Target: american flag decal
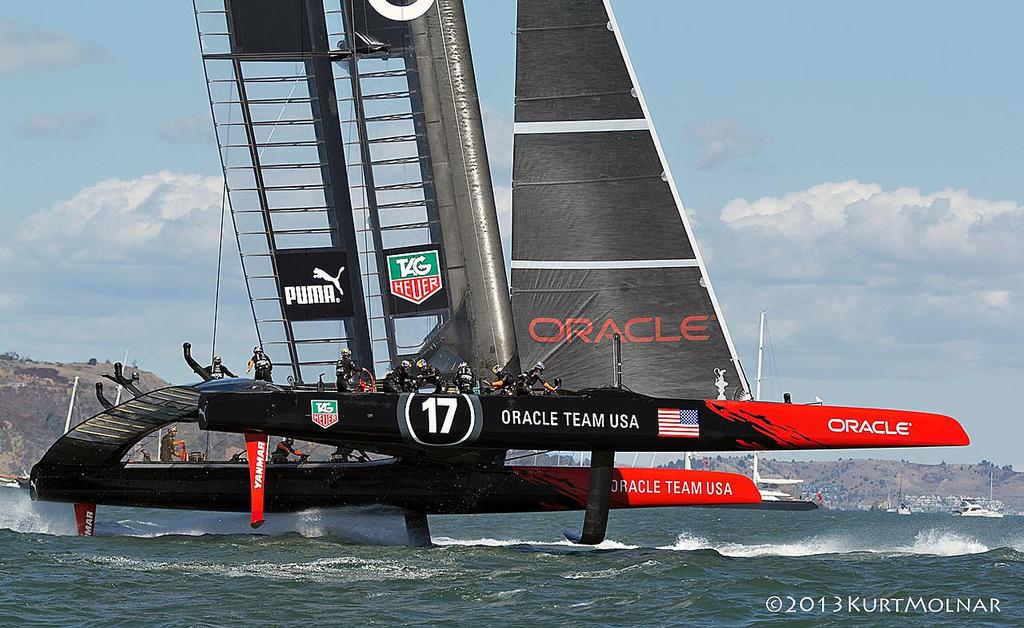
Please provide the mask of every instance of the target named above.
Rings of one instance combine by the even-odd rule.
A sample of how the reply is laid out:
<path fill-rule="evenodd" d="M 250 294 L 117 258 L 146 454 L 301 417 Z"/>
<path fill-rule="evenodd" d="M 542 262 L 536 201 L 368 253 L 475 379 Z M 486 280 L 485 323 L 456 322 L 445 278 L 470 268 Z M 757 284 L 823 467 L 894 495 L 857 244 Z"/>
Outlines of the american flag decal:
<path fill-rule="evenodd" d="M 658 437 L 693 438 L 699 438 L 699 428 L 698 411 L 694 409 L 664 408 L 658 408 Z"/>

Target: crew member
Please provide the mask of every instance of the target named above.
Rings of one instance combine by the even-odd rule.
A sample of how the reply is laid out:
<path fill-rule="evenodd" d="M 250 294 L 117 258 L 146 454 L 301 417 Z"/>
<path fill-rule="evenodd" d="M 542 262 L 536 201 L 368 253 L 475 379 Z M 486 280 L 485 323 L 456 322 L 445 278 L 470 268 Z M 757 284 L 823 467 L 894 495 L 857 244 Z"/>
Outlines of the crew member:
<path fill-rule="evenodd" d="M 420 358 L 416 363 L 418 370 L 415 382 L 415 388 L 418 389 L 430 385 L 434 386 L 434 394 L 440 394 L 444 392 L 446 387 L 446 383 L 439 370 L 424 359 Z"/>
<path fill-rule="evenodd" d="M 396 394 L 403 392 L 397 376 L 393 370 L 386 373 L 381 383 L 381 389 L 383 392 Z"/>
<path fill-rule="evenodd" d="M 336 374 L 337 390 L 340 392 L 351 392 L 354 390 L 352 381 L 359 370 L 352 358 L 352 353 L 349 348 L 342 349 L 340 358 L 336 364 Z"/>
<path fill-rule="evenodd" d="M 268 382 L 272 382 L 272 365 L 271 361 L 260 346 L 256 346 L 253 350 L 253 355 L 248 364 L 246 371 L 248 372 L 255 367 L 254 379 Z"/>
<path fill-rule="evenodd" d="M 535 385 L 541 384 L 546 391 L 553 392 L 557 391 L 556 387 L 548 383 L 543 377 L 543 373 L 545 369 L 543 362 L 537 362 L 532 369 L 521 374 L 516 381 L 516 394 L 521 395 L 532 395 Z"/>
<path fill-rule="evenodd" d="M 288 437 L 278 443 L 274 451 L 271 455 L 271 463 L 283 463 L 288 461 L 290 455 L 298 456 L 300 462 L 304 462 L 308 458 L 308 454 L 304 453 L 300 450 L 294 448 L 294 438 Z"/>
<path fill-rule="evenodd" d="M 416 388 L 416 381 L 411 372 L 412 364 L 407 360 L 403 360 L 392 373 L 398 388 L 402 392 L 413 392 Z"/>
<path fill-rule="evenodd" d="M 219 356 L 215 356 L 211 367 L 209 373 L 212 379 L 217 380 L 222 379 L 226 376 L 221 357 Z"/>
<path fill-rule="evenodd" d="M 514 393 L 515 389 L 515 379 L 510 372 L 500 365 L 496 365 L 492 369 L 493 378 L 489 383 L 491 389 L 499 394 L 510 395 Z"/>
<path fill-rule="evenodd" d="M 457 388 L 460 394 L 469 394 L 473 392 L 474 382 L 474 375 L 472 370 L 466 362 L 461 362 L 457 367 L 454 379 Z"/>
<path fill-rule="evenodd" d="M 179 447 L 182 453 L 178 459 L 184 458 L 183 452 L 185 451 L 185 442 L 176 438 L 178 432 L 176 426 L 172 426 L 161 438 L 160 451 L 160 461 L 165 463 L 173 462 L 176 456 L 179 455 Z"/>

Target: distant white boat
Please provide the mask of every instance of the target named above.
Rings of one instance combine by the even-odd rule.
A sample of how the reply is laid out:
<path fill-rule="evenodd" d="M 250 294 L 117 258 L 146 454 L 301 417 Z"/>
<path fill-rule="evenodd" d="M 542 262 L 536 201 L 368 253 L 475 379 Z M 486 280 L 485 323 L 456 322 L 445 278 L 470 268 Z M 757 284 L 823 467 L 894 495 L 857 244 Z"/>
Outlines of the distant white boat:
<path fill-rule="evenodd" d="M 959 510 L 953 513 L 955 516 L 972 517 L 997 518 L 1002 518 L 1004 514 L 996 510 L 983 507 L 979 504 L 963 499 Z M 990 470 L 990 480 L 989 503 L 992 504 L 993 486 L 993 474 Z"/>
<path fill-rule="evenodd" d="M 971 517 L 1000 518 L 1004 517 L 1003 513 L 983 507 L 978 504 L 965 500 L 961 504 L 960 510 L 953 512 L 954 516 Z"/>
<path fill-rule="evenodd" d="M 911 510 L 906 504 L 901 503 L 897 510 L 896 509 L 897 514 L 902 515 L 908 515 L 913 514 Z"/>

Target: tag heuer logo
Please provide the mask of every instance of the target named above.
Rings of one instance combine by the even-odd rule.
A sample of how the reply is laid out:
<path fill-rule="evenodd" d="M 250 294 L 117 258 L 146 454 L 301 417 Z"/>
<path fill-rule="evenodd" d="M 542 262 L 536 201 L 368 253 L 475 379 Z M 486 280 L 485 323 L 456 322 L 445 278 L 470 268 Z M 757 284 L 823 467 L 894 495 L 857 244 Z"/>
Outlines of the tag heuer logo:
<path fill-rule="evenodd" d="M 338 402 L 334 400 L 311 400 L 311 418 L 314 423 L 325 429 L 329 428 L 339 421 Z"/>
<path fill-rule="evenodd" d="M 438 251 L 432 250 L 387 256 L 390 285 L 392 294 L 417 305 L 421 304 L 433 295 L 441 290 L 442 284 Z"/>

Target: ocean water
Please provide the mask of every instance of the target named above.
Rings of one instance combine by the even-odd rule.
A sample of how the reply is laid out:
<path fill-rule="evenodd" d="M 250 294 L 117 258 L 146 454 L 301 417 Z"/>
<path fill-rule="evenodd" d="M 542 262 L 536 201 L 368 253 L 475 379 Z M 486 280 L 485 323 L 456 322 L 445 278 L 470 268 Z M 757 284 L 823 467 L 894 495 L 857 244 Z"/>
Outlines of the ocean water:
<path fill-rule="evenodd" d="M 776 622 L 803 625 L 1024 625 L 1024 518 L 966 519 L 943 515 L 831 512 L 791 513 L 705 509 L 657 509 L 613 512 L 607 541 L 595 548 L 576 547 L 562 539 L 561 530 L 581 526 L 582 513 L 430 517 L 435 547 L 417 548 L 363 544 L 366 540 L 391 538 L 399 520 L 386 512 L 346 510 L 270 516 L 260 535 L 247 532 L 247 515 L 164 511 L 99 507 L 96 538 L 77 538 L 70 505 L 30 503 L 24 490 L 0 489 L 0 625 L 382 625 L 405 624 L 476 625 L 757 625 Z"/>

